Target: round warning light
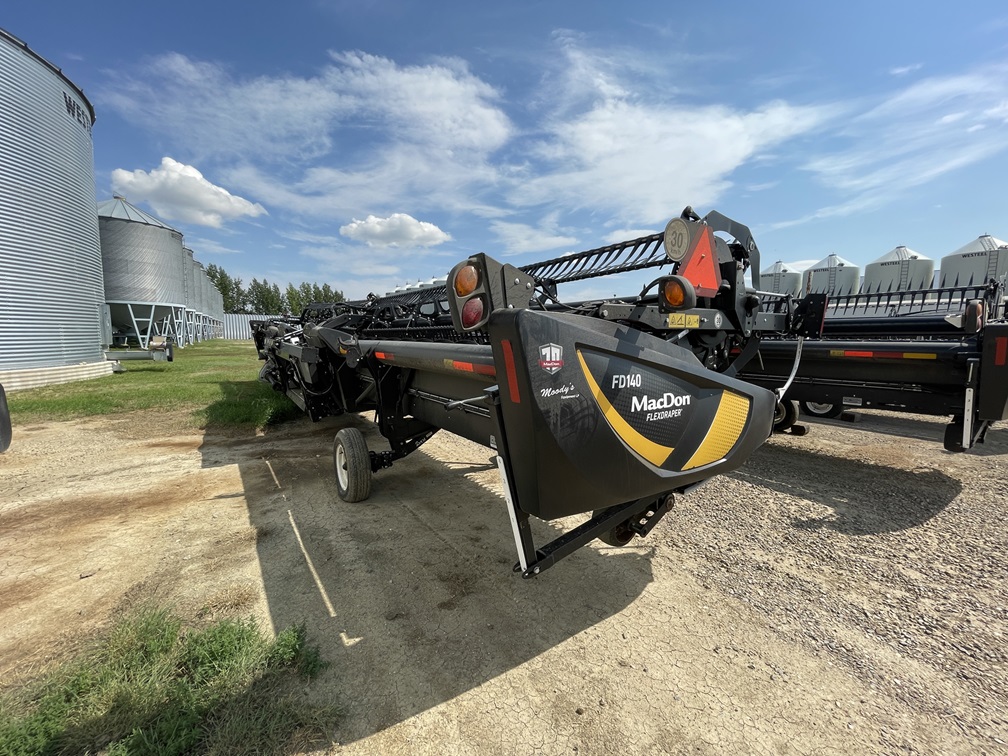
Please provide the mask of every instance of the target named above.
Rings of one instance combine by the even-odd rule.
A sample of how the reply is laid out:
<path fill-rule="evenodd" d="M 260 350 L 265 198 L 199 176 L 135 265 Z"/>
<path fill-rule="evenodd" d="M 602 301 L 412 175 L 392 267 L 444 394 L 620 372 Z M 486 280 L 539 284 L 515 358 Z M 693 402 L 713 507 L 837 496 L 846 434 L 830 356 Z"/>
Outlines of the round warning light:
<path fill-rule="evenodd" d="M 670 311 L 687 310 L 696 307 L 696 292 L 691 282 L 682 276 L 671 276 L 661 281 L 659 291 L 660 295 L 659 310 L 665 312 Z"/>
<path fill-rule="evenodd" d="M 483 318 L 484 314 L 484 303 L 482 297 L 473 297 L 463 305 L 461 313 L 461 321 L 464 329 L 469 329 L 478 325 Z"/>
<path fill-rule="evenodd" d="M 685 301 L 685 292 L 681 282 L 674 279 L 669 279 L 664 282 L 663 289 L 663 294 L 665 299 L 669 306 L 676 308 L 682 307 Z"/>
<path fill-rule="evenodd" d="M 469 295 L 476 289 L 479 283 L 479 274 L 475 266 L 470 264 L 464 266 L 456 273 L 453 286 L 455 291 L 458 296 L 463 297 Z"/>

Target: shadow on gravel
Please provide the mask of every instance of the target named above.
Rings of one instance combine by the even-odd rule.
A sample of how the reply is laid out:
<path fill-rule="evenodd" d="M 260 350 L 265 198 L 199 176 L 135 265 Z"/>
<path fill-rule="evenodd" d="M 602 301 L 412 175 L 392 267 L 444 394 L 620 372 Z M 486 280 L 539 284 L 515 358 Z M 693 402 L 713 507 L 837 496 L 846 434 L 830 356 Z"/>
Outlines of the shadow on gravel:
<path fill-rule="evenodd" d="M 849 535 L 869 535 L 899 531 L 919 526 L 944 510 L 962 491 L 961 483 L 939 471 L 931 469 L 904 470 L 853 460 L 834 457 L 824 453 L 781 446 L 763 446 L 754 454 L 743 468 L 731 475 L 782 493 L 824 504 L 833 510 L 833 516 L 793 520 L 793 527 L 804 529 L 830 529 Z"/>
<path fill-rule="evenodd" d="M 836 419 L 809 418 L 803 415 L 798 422 L 814 427 L 818 425 L 829 426 L 883 435 L 922 440 L 934 444 L 936 454 L 949 455 L 954 453 L 946 451 L 943 447 L 945 429 L 949 419 L 944 417 L 924 417 L 877 410 L 866 412 L 854 410 L 861 417 L 858 421 L 852 422 Z M 975 445 L 967 454 L 978 456 L 991 456 L 1008 455 L 1008 434 L 1005 423 L 999 422 L 989 429 L 984 443 Z"/>
<path fill-rule="evenodd" d="M 485 457 L 436 460 L 423 449 L 375 475 L 370 500 L 350 505 L 337 499 L 330 446 L 337 429 L 354 424 L 364 432 L 371 450 L 389 448 L 371 424 L 353 415 L 313 424 L 303 418 L 272 429 L 264 436 L 217 434 L 209 427 L 201 450 L 204 466 L 238 464 L 274 628 L 305 623 L 310 643 L 318 643 L 330 667 L 315 684 L 322 696 L 331 696 L 344 711 L 337 728 L 341 742 L 359 740 L 479 687 L 628 607 L 653 579 L 649 558 L 639 552 L 585 547 L 537 579 L 524 582 L 511 571 L 517 557 L 497 478 L 490 484 Z M 555 536 L 557 530 L 545 522 L 533 524 L 538 543 Z M 466 472 L 484 475 L 486 486 L 464 476 Z M 551 694 L 522 689 L 513 696 Z M 494 708 L 487 692 L 486 708 Z"/>

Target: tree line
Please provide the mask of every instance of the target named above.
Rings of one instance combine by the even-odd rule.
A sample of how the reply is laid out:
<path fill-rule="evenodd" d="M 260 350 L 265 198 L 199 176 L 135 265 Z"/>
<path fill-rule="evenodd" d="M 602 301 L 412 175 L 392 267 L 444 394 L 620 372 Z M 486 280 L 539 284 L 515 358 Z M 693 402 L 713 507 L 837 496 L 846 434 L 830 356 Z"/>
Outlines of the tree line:
<path fill-rule="evenodd" d="M 241 278 L 231 276 L 222 268 L 214 264 L 208 264 L 205 269 L 207 276 L 222 294 L 224 313 L 280 314 L 284 313 L 299 314 L 305 306 L 314 302 L 339 302 L 346 301 L 342 291 L 335 290 L 327 283 L 320 286 L 316 283 L 303 282 L 297 287 L 290 283 L 283 291 L 276 283 L 270 284 L 265 278 L 261 281 L 255 278 L 245 288 Z"/>

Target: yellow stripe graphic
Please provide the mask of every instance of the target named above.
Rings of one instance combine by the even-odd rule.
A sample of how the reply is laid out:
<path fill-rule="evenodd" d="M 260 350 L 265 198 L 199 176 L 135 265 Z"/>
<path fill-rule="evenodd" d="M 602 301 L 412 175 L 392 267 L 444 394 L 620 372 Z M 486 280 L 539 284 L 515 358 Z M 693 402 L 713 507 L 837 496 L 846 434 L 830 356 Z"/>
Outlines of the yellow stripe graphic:
<path fill-rule="evenodd" d="M 750 401 L 744 396 L 725 390 L 722 394 L 716 414 L 706 435 L 694 454 L 682 469 L 686 470 L 706 465 L 721 459 L 727 454 L 739 439 L 748 418 Z"/>
<path fill-rule="evenodd" d="M 632 450 L 651 463 L 659 467 L 665 462 L 674 449 L 649 440 L 629 425 L 619 414 L 605 396 L 589 370 L 580 350 L 576 352 L 584 374 L 592 392 L 607 421 L 616 434 L 630 446 Z"/>

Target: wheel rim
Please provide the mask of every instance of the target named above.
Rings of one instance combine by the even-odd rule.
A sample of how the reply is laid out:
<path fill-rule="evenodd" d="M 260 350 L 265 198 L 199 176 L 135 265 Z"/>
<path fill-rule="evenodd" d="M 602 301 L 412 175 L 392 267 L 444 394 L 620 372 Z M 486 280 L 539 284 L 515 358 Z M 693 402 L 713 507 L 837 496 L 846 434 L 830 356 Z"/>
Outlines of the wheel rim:
<path fill-rule="evenodd" d="M 349 478 L 347 467 L 347 458 L 343 444 L 338 444 L 336 450 L 335 468 L 340 486 L 344 491 L 348 488 Z"/>
<path fill-rule="evenodd" d="M 806 402 L 806 406 L 812 413 L 819 414 L 825 414 L 832 410 L 835 404 L 829 403 Z"/>
<path fill-rule="evenodd" d="M 621 546 L 627 545 L 633 538 L 635 534 L 626 523 L 621 523 L 610 531 L 611 537 Z"/>

